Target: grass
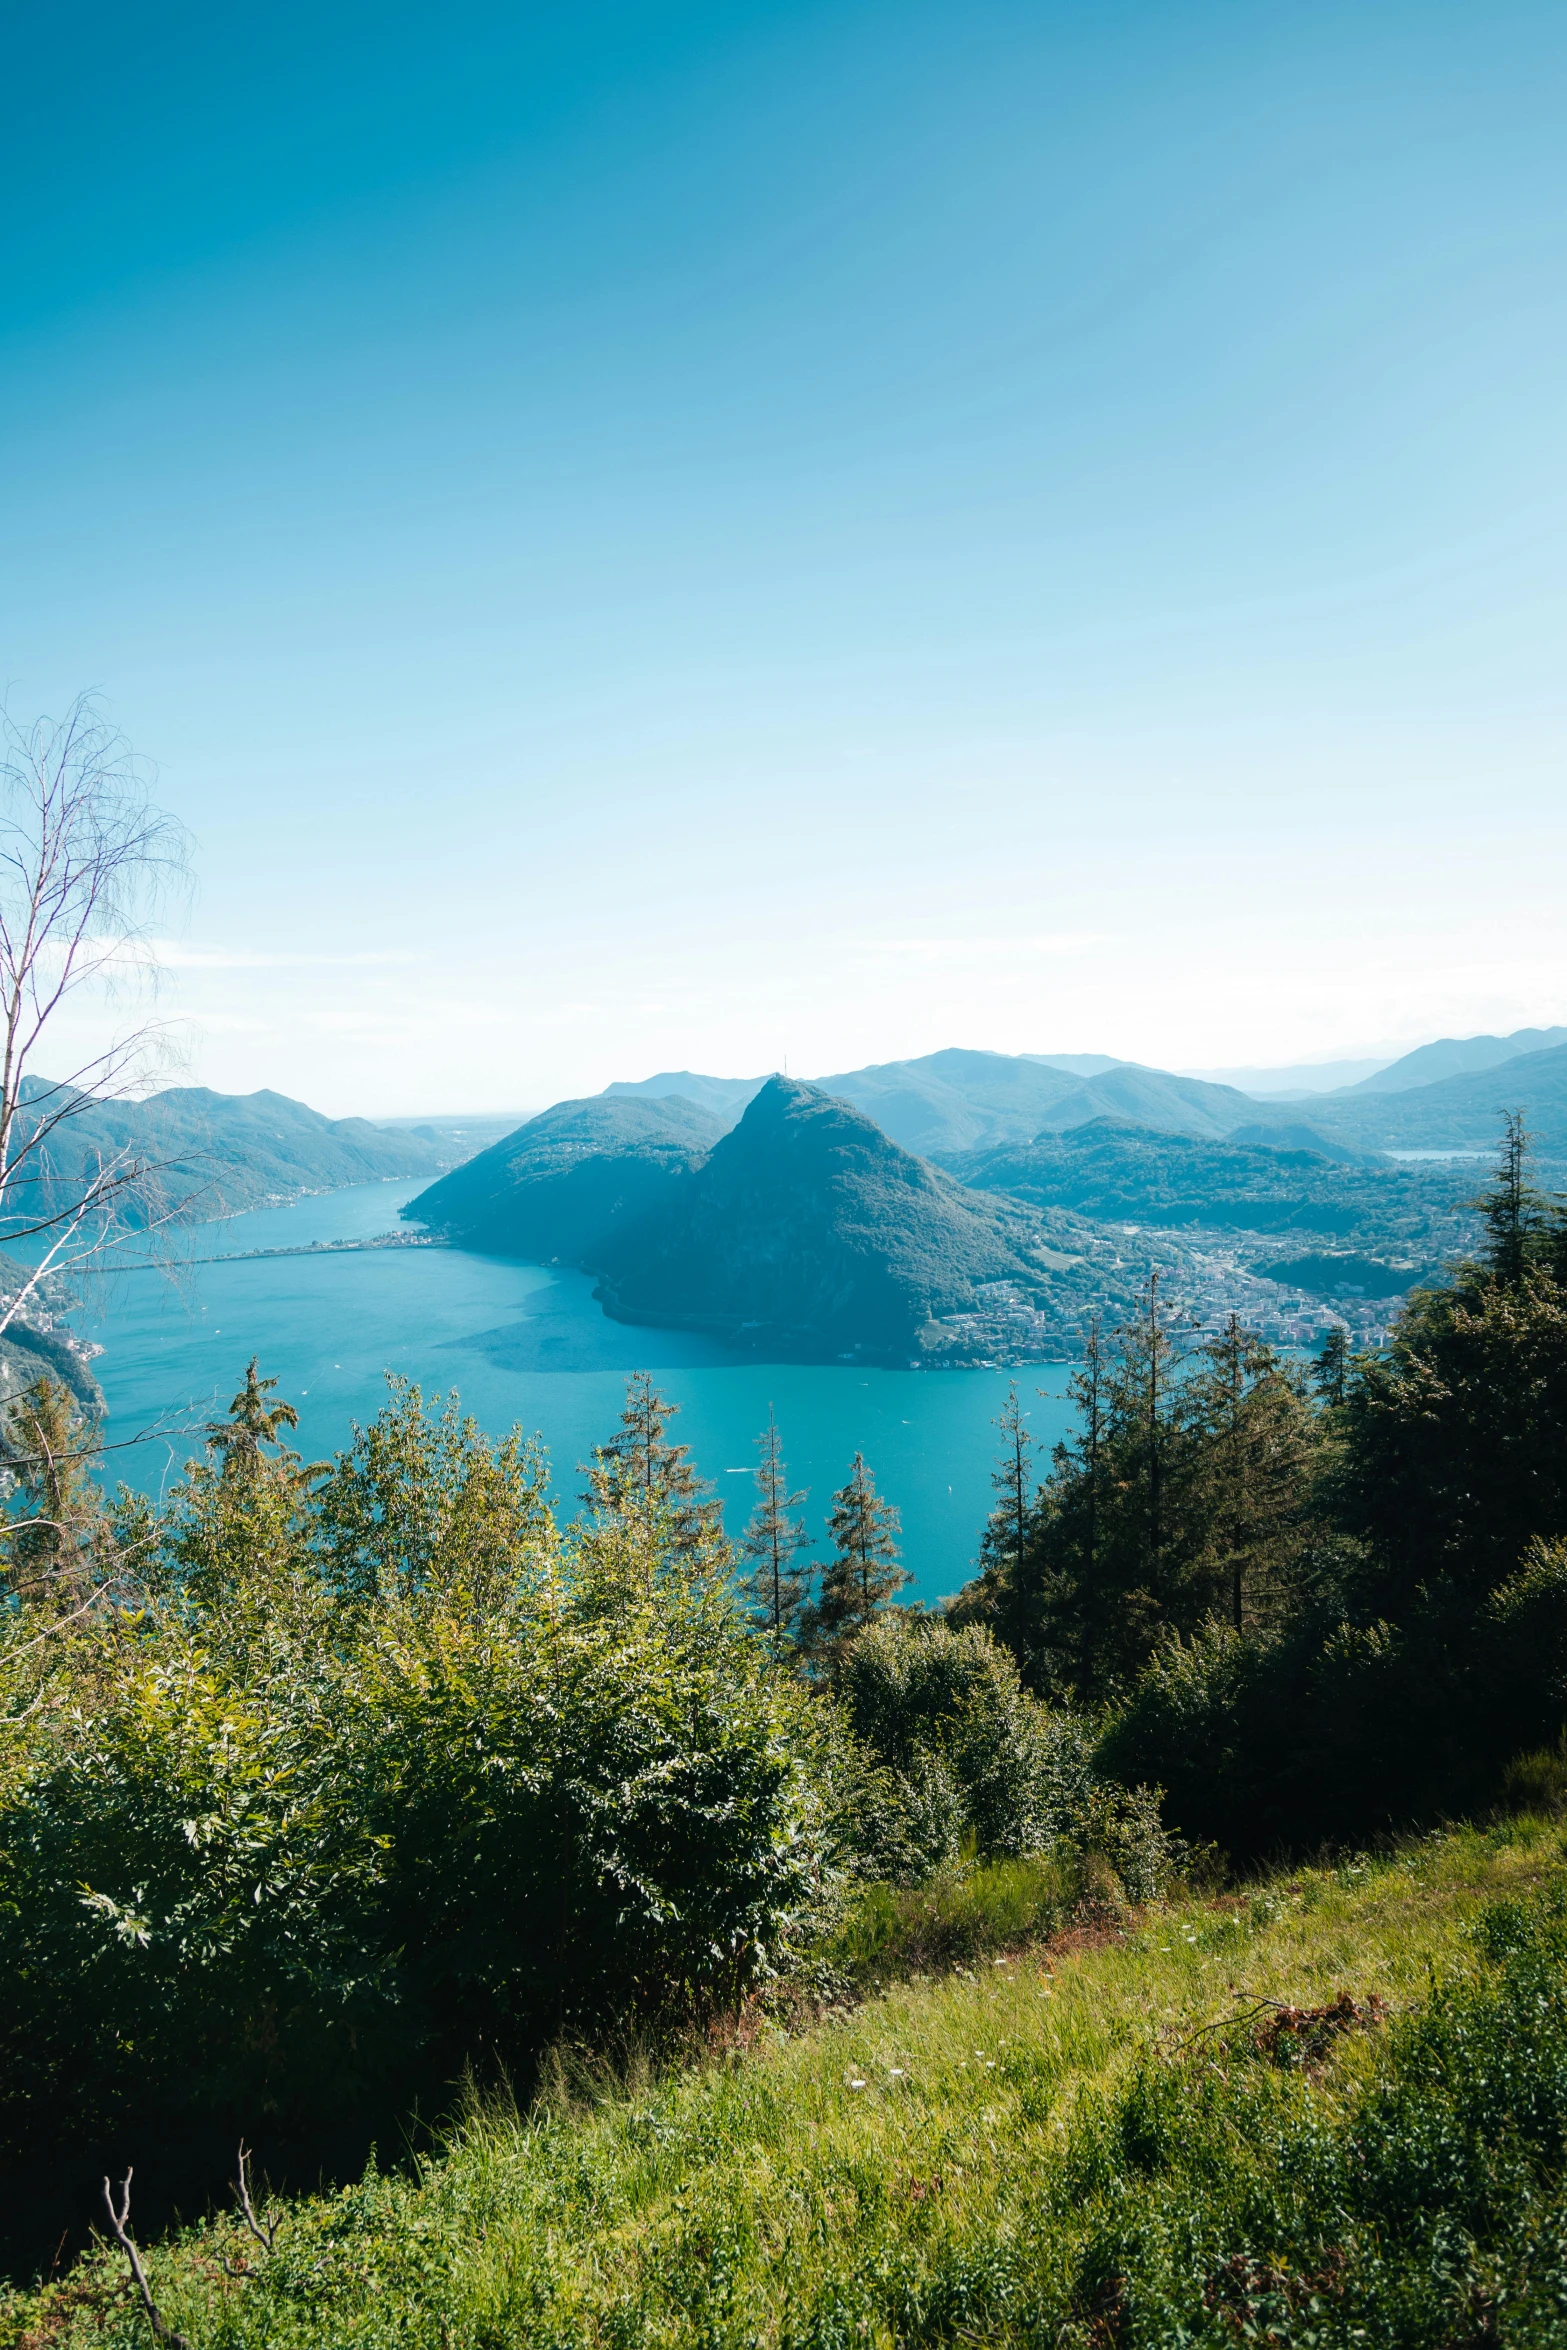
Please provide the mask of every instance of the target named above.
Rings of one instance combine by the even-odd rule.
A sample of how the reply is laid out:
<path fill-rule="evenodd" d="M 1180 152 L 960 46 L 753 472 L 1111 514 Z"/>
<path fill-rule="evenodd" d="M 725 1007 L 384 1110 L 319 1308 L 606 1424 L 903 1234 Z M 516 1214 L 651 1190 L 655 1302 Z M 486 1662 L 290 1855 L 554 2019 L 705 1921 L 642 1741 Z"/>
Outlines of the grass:
<path fill-rule="evenodd" d="M 1558 2177 L 1567 2122 L 1567 1872 L 1559 1825 L 1532 1819 L 1428 1839 L 1389 1860 L 1292 1873 L 1243 1896 L 1174 1904 L 1133 1925 L 1104 1924 L 895 1986 L 795 2033 L 763 2020 L 750 2039 L 666 2077 L 568 2085 L 528 2115 L 478 2111 L 439 2159 L 286 2208 L 270 2257 L 228 2217 L 197 2226 L 147 2256 L 165 2317 L 199 2350 L 365 2345 L 547 2350 L 838 2350 L 860 2344 L 1051 2344 L 1070 2350 L 1197 2344 L 1543 2345 L 1567 2343 L 1567 2214 Z M 150 2342 L 117 2254 L 93 2253 L 63 2281 L 0 2307 L 4 2350 Z M 862 1968 L 908 1946 L 908 1916 L 862 1920 Z M 1349 1994 L 1337 2023 L 1309 2018 Z"/>

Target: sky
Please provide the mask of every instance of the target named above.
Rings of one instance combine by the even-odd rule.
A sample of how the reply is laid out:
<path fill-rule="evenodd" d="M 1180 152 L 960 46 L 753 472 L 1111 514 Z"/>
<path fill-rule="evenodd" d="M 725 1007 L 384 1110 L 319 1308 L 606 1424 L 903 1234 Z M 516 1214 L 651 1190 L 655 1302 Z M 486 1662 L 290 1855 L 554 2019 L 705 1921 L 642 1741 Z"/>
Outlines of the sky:
<path fill-rule="evenodd" d="M 0 685 L 18 721 L 95 691 L 192 834 L 194 890 L 164 917 L 165 998 L 192 1082 L 282 1089 L 336 1115 L 507 1110 L 667 1068 L 811 1075 L 959 1044 L 1211 1068 L 1391 1053 L 1420 1040 L 1566 1019 L 1567 145 L 1567 13 L 1535 3 L 1158 0 L 505 5 L 10 5 L 6 181 L 0 200 Z"/>

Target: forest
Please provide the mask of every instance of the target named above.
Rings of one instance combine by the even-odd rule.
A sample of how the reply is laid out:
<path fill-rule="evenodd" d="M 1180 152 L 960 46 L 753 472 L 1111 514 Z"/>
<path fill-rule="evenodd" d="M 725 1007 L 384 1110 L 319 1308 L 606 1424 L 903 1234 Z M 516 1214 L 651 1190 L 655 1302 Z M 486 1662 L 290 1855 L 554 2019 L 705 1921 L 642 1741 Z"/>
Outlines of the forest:
<path fill-rule="evenodd" d="M 1039 1462 L 1013 1391 L 976 1576 L 944 1610 L 902 1605 L 896 1510 L 857 1456 L 829 1514 L 830 1554 L 813 1566 L 776 1425 L 761 1434 L 755 1512 L 736 1546 L 645 1375 L 569 1497 L 522 1433 L 492 1441 L 457 1406 L 394 1382 L 384 1409 L 335 1460 L 307 1463 L 290 1445 L 296 1415 L 255 1363 L 163 1506 L 103 1488 L 90 1418 L 47 1374 L 10 1405 L 0 1772 L 0 2200 L 11 2272 L 23 2281 L 103 2227 L 100 2179 L 134 2170 L 144 2229 L 222 2198 L 241 2141 L 279 2185 L 358 2177 L 373 2146 L 427 2145 L 465 2098 L 536 2100 L 583 2051 L 676 2049 L 755 2017 L 845 2012 L 879 1983 L 958 1967 L 1086 1920 L 1134 1920 L 1162 1901 L 1212 1899 L 1263 1863 L 1301 1867 L 1453 1820 L 1559 1807 L 1567 1785 L 1567 1219 L 1531 1185 L 1527 1136 L 1514 1120 L 1481 1208 L 1484 1248 L 1408 1301 L 1384 1351 L 1285 1358 L 1238 1325 L 1188 1347 L 1153 1278 L 1124 1326 L 1086 1331 L 1074 1435 Z"/>

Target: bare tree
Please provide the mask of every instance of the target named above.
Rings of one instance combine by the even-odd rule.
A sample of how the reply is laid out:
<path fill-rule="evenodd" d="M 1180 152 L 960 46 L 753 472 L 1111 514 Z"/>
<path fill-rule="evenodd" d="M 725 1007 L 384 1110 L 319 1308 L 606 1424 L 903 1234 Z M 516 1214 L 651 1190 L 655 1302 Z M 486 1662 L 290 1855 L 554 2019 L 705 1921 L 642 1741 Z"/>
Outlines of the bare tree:
<path fill-rule="evenodd" d="M 0 719 L 0 1247 L 25 1250 L 24 1274 L 0 1299 L 0 1334 L 23 1312 L 49 1274 L 81 1267 L 164 1219 L 155 1196 L 157 1168 L 136 1144 L 71 1134 L 72 1124 L 142 1094 L 155 1072 L 167 1031 L 148 1020 L 114 1029 L 107 1042 L 62 1074 L 42 1075 L 37 1061 L 58 1015 L 74 998 L 89 998 L 98 1018 L 156 981 L 150 927 L 166 897 L 186 880 L 186 835 L 177 822 L 153 804 L 139 763 L 90 697 L 81 697 L 59 721 L 41 719 L 28 729 Z"/>

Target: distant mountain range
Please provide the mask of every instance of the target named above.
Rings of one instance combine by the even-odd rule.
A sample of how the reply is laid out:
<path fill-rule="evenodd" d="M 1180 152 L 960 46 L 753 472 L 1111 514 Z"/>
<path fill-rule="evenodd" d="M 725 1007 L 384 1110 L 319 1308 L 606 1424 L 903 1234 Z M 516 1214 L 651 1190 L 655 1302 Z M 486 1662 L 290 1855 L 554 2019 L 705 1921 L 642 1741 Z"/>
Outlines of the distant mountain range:
<path fill-rule="evenodd" d="M 409 1131 L 392 1132 L 359 1118 L 332 1120 L 272 1090 L 234 1097 L 202 1088 L 170 1088 L 139 1101 L 98 1102 L 58 1125 L 36 1167 L 37 1197 L 48 1183 L 67 1189 L 90 1167 L 128 1149 L 151 1165 L 153 1191 L 164 1206 L 198 1221 L 297 1196 L 370 1181 L 427 1176 L 452 1162 L 439 1145 Z"/>
<path fill-rule="evenodd" d="M 1519 1108 L 1543 1158 L 1559 1161 L 1567 1157 L 1567 1042 L 1548 1049 L 1518 1054 L 1480 1069 L 1405 1088 L 1367 1090 L 1362 1087 L 1314 1100 L 1310 1108 L 1311 1123 L 1327 1134 L 1369 1151 L 1453 1150 L 1486 1151 L 1496 1144 L 1505 1111 Z"/>
<path fill-rule="evenodd" d="M 1175 1132 L 1216 1138 L 1257 1115 L 1257 1103 L 1238 1091 L 1094 1055 L 1051 1057 L 950 1049 L 924 1056 L 830 1075 L 812 1081 L 821 1092 L 854 1104 L 905 1149 L 942 1162 L 948 1155 L 1082 1125 L 1110 1113 Z M 759 1079 L 710 1079 L 683 1071 L 606 1089 L 614 1097 L 679 1095 L 733 1122 L 766 1081 Z"/>
<path fill-rule="evenodd" d="M 1503 1037 L 1485 1035 L 1466 1039 L 1441 1039 L 1415 1049 L 1348 1089 L 1358 1093 L 1405 1091 L 1459 1076 L 1476 1074 L 1567 1043 L 1567 1026 L 1545 1029 L 1524 1029 Z"/>
<path fill-rule="evenodd" d="M 1418 1149 L 1472 1150 L 1496 1140 L 1503 1106 L 1521 1105 L 1546 1155 L 1567 1156 L 1567 1099 L 1553 1055 L 1567 1049 L 1567 1027 L 1426 1044 L 1353 1084 L 1309 1095 L 1247 1094 L 1237 1087 L 1099 1056 L 1010 1055 L 957 1048 L 814 1079 L 820 1090 L 860 1107 L 902 1146 L 946 1165 L 977 1151 L 1087 1126 L 1108 1114 L 1149 1129 L 1201 1139 L 1237 1139 L 1312 1148 L 1326 1156 Z M 684 1096 L 731 1125 L 764 1081 L 670 1072 L 634 1084 L 616 1083 L 607 1094 L 621 1098 Z"/>

